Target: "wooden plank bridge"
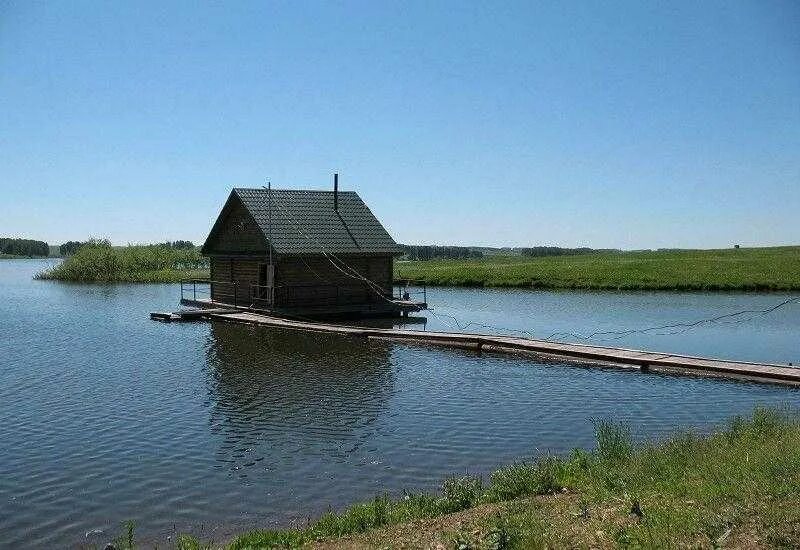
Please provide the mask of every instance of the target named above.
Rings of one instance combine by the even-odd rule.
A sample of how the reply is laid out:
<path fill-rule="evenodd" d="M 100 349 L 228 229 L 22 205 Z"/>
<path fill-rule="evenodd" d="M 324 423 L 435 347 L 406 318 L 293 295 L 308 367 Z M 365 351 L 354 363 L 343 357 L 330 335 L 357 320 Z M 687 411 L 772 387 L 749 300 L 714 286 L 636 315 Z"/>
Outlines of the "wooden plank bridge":
<path fill-rule="evenodd" d="M 219 321 L 251 324 L 279 329 L 318 332 L 365 338 L 406 342 L 410 344 L 430 345 L 473 350 L 477 352 L 505 353 L 531 355 L 539 358 L 597 366 L 636 368 L 643 372 L 658 372 L 744 379 L 754 381 L 800 385 L 800 368 L 785 365 L 728 360 L 574 343 L 557 342 L 512 336 L 470 333 L 426 331 L 367 327 L 290 319 L 242 310 L 214 308 L 170 313 L 151 313 L 151 318 L 159 320 L 191 320 L 208 319 Z"/>

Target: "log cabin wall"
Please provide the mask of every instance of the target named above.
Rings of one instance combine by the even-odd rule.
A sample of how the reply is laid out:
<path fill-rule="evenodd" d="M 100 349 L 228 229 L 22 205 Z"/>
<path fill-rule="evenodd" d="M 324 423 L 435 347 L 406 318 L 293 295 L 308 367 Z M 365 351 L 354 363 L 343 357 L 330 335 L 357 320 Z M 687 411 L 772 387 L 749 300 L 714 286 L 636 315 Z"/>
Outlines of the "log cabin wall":
<path fill-rule="evenodd" d="M 374 303 L 381 300 L 375 291 L 365 283 L 340 271 L 325 256 L 281 256 L 275 258 L 276 307 L 285 307 L 364 304 Z M 211 295 L 213 300 L 226 303 L 234 303 L 234 285 L 226 283 L 236 283 L 236 304 L 249 305 L 251 298 L 251 285 L 259 285 L 260 265 L 266 265 L 266 257 L 248 258 L 225 256 L 211 256 L 210 261 L 210 279 L 218 283 L 212 284 Z M 348 255 L 338 257 L 363 276 L 377 284 L 387 296 L 391 294 L 393 257 L 389 256 Z"/>
<path fill-rule="evenodd" d="M 337 268 L 325 256 L 289 256 L 281 255 L 276 265 L 276 305 L 280 307 L 293 307 L 317 305 L 335 305 L 368 304 L 381 300 L 376 291 L 357 278 L 348 276 Z M 392 286 L 392 256 L 354 255 L 337 255 L 345 263 L 363 276 L 378 284 L 386 295 L 390 295 Z"/>
<path fill-rule="evenodd" d="M 249 305 L 251 300 L 251 285 L 259 285 L 259 265 L 266 263 L 266 258 L 242 258 L 218 256 L 212 256 L 210 260 L 210 272 L 211 280 L 220 282 L 211 286 L 211 295 L 213 300 L 226 303 L 234 303 L 234 285 L 225 283 L 235 283 L 236 298 L 235 302 L 239 305 Z"/>

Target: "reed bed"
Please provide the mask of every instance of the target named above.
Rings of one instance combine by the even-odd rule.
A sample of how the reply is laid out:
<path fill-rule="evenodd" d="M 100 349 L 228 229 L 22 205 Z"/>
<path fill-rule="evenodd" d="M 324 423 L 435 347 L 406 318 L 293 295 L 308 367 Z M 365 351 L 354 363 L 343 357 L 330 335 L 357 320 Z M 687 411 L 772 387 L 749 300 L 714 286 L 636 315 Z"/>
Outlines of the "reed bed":
<path fill-rule="evenodd" d="M 54 267 L 36 275 L 36 279 L 48 279 L 73 282 L 106 283 L 120 282 L 131 283 L 176 282 L 182 279 L 208 277 L 208 260 L 201 256 L 198 249 L 178 249 L 157 245 L 131 245 L 123 247 L 113 247 L 105 245 L 87 245 L 82 247 L 73 255 Z"/>

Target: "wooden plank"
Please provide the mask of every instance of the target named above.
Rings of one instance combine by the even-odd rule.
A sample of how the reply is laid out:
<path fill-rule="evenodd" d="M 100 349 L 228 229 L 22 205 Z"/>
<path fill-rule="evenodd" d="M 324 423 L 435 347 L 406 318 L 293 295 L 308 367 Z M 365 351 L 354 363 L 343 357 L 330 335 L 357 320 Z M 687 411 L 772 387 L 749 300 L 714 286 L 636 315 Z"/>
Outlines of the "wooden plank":
<path fill-rule="evenodd" d="M 776 364 L 736 361 L 618 348 L 513 337 L 470 333 L 455 333 L 398 329 L 385 329 L 293 320 L 248 312 L 214 313 L 209 316 L 216 320 L 249 323 L 284 329 L 319 332 L 452 347 L 481 349 L 485 347 L 493 351 L 514 352 L 526 352 L 567 359 L 589 360 L 605 364 L 637 366 L 642 369 L 659 368 L 696 373 L 739 376 L 762 381 L 773 381 L 800 384 L 800 369 Z"/>
<path fill-rule="evenodd" d="M 173 312 L 173 314 L 186 319 L 198 318 L 213 314 L 235 313 L 239 310 L 232 308 L 213 308 L 209 309 L 184 310 Z"/>
<path fill-rule="evenodd" d="M 231 308 L 215 308 L 211 309 L 182 310 L 174 312 L 151 312 L 150 317 L 154 320 L 165 322 L 178 321 L 185 321 L 198 320 L 214 314 L 235 313 L 239 310 Z"/>
<path fill-rule="evenodd" d="M 171 322 L 173 319 L 173 314 L 169 312 L 150 312 L 150 319 L 165 322 Z"/>

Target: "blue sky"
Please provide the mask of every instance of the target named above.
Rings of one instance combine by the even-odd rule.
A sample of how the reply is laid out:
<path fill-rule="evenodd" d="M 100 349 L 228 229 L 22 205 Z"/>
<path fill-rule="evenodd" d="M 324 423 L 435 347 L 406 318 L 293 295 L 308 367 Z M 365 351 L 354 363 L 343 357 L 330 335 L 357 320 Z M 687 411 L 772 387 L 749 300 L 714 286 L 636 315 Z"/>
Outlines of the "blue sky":
<path fill-rule="evenodd" d="M 357 190 L 398 241 L 411 243 L 623 247 L 717 247 L 800 243 L 800 3 L 796 2 L 401 2 L 182 3 L 178 2 L 0 2 L 0 235 L 30 236 L 54 243 L 100 235 L 119 243 L 182 239 L 202 241 L 232 186 L 260 186 L 270 179 L 277 188 L 328 188 L 337 170 L 342 188 Z"/>

